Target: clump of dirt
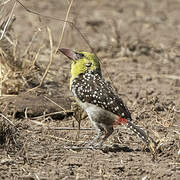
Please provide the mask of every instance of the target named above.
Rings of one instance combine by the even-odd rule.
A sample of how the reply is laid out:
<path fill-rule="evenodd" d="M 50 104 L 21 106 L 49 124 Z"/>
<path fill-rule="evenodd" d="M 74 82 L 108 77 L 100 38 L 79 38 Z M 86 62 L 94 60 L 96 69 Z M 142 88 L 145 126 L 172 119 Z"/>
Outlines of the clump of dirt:
<path fill-rule="evenodd" d="M 16 151 L 21 147 L 21 143 L 19 141 L 19 137 L 20 133 L 18 127 L 19 126 L 16 126 L 7 121 L 6 119 L 1 116 L 0 121 L 0 147 L 1 149 L 5 149 L 9 152 L 11 151 L 15 152 Z"/>

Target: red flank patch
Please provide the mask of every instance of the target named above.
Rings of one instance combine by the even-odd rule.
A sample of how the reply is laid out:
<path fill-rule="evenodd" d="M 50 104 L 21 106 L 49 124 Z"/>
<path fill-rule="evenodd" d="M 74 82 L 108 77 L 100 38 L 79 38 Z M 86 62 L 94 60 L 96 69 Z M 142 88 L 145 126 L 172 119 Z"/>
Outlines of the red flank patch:
<path fill-rule="evenodd" d="M 127 122 L 127 120 L 125 118 L 119 117 L 117 118 L 116 119 L 114 123 L 114 125 L 119 125 L 128 123 Z"/>

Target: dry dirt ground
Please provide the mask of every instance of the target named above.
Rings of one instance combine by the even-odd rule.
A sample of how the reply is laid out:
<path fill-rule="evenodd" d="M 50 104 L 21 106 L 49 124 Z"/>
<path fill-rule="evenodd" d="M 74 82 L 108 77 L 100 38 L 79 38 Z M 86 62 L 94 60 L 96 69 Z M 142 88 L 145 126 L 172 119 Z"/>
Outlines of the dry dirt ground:
<path fill-rule="evenodd" d="M 116 127 L 112 136 L 107 140 L 106 145 L 113 147 L 106 151 L 85 149 L 75 150 L 66 148 L 91 140 L 95 133 L 94 129 L 74 130 L 62 128 L 78 128 L 78 121 L 72 116 L 73 112 L 71 106 L 73 99 L 68 87 L 70 64 L 69 60 L 60 55 L 54 55 L 53 61 L 46 77 L 41 87 L 28 91 L 39 84 L 50 58 L 51 49 L 47 29 L 47 25 L 52 32 L 54 50 L 57 46 L 59 37 L 62 30 L 63 22 L 45 18 L 29 13 L 18 4 L 14 12 L 16 19 L 13 24 L 11 32 L 13 38 L 18 40 L 17 50 L 19 54 L 17 60 L 21 62 L 18 67 L 22 67 L 22 59 L 32 60 L 38 53 L 39 47 L 43 46 L 40 50 L 34 69 L 30 75 L 24 77 L 18 76 L 20 80 L 10 79 L 3 83 L 3 93 L 10 96 L 2 96 L 0 100 L 0 111 L 5 117 L 0 116 L 0 179 L 17 179 L 30 180 L 35 179 L 39 180 L 54 179 L 83 179 L 139 179 L 146 180 L 153 179 L 176 180 L 180 179 L 180 42 L 179 38 L 180 32 L 180 2 L 176 0 L 153 0 L 149 1 L 141 0 L 74 0 L 69 16 L 69 20 L 74 22 L 76 26 L 87 38 L 102 62 L 103 76 L 113 83 L 132 113 L 133 122 L 149 132 L 151 136 L 159 142 L 159 150 L 154 160 L 144 143 L 131 132 L 124 127 Z M 44 15 L 64 19 L 68 6 L 68 1 L 61 0 L 41 1 L 32 0 L 22 1 L 24 5 Z M 73 26 L 67 25 L 61 47 L 90 51 L 87 44 Z M 82 119 L 81 128 L 92 128 L 88 119 Z M 25 51 L 31 41 L 32 43 L 27 52 Z M 14 125 L 9 123 L 6 116 Z"/>

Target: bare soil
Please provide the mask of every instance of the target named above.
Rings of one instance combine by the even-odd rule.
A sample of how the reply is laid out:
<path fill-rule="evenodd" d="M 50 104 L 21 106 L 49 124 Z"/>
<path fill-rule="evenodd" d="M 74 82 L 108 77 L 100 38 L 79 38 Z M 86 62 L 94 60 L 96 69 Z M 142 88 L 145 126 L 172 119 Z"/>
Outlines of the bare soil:
<path fill-rule="evenodd" d="M 29 90 L 39 84 L 50 58 L 50 49 L 47 26 L 51 29 L 55 49 L 62 29 L 63 22 L 36 16 L 26 11 L 18 3 L 15 12 L 16 19 L 13 25 L 13 34 L 18 40 L 18 48 L 21 56 L 30 43 L 34 33 L 40 30 L 37 36 L 32 40 L 32 44 L 26 55 L 30 59 L 37 54 L 39 47 L 43 45 L 35 65 L 40 69 L 33 75 L 35 80 L 29 80 L 29 84 L 17 92 L 11 91 L 11 96 L 4 96 L 0 98 L 0 112 L 15 125 L 10 124 L 4 117 L 0 117 L 0 179 L 21 179 L 25 180 L 40 179 L 79 179 L 125 179 L 129 180 L 136 179 L 148 180 L 155 179 L 176 180 L 180 179 L 180 42 L 179 38 L 180 32 L 180 2 L 176 0 L 154 0 L 148 1 L 116 0 L 112 1 L 106 0 L 79 0 L 74 2 L 68 19 L 74 22 L 76 26 L 87 38 L 97 54 L 101 58 L 103 74 L 105 78 L 113 84 L 132 113 L 133 122 L 147 131 L 159 144 L 159 149 L 155 159 L 140 139 L 124 127 L 116 127 L 112 136 L 107 140 L 106 145 L 111 147 L 107 151 L 86 149 L 73 150 L 68 147 L 90 141 L 96 133 L 93 129 L 84 129 L 92 127 L 88 119 L 84 118 L 81 122 L 81 131 L 71 129 L 78 129 L 78 120 L 72 116 L 74 109 L 71 108 L 73 100 L 69 87 L 69 79 L 70 61 L 60 55 L 55 55 L 47 76 L 43 82 L 42 86 L 30 91 Z M 22 1 L 24 5 L 44 15 L 64 19 L 68 6 L 67 1 L 49 0 L 39 1 L 32 0 L 30 1 Z M 90 51 L 89 47 L 76 30 L 67 24 L 61 47 Z"/>

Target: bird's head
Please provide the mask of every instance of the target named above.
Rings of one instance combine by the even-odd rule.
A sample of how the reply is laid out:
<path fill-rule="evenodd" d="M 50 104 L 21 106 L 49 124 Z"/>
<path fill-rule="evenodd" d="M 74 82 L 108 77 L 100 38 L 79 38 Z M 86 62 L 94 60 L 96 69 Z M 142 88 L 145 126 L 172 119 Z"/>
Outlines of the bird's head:
<path fill-rule="evenodd" d="M 72 83 L 73 79 L 77 77 L 81 74 L 83 74 L 87 72 L 88 71 L 94 71 L 100 74 L 101 74 L 100 64 L 99 60 L 96 56 L 95 54 L 87 52 L 74 51 L 69 49 L 62 48 L 58 50 L 69 58 L 71 61 L 72 59 L 71 68 L 71 80 L 70 84 Z"/>

